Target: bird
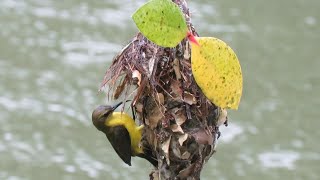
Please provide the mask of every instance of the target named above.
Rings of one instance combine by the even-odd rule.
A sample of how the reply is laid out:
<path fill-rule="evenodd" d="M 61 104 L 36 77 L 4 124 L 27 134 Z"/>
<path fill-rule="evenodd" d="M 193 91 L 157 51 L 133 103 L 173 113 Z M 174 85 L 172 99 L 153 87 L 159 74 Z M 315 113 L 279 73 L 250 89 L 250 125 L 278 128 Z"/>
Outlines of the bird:
<path fill-rule="evenodd" d="M 143 158 L 147 160 L 154 166 L 158 166 L 158 162 L 154 156 L 150 148 L 144 148 L 140 147 L 140 143 L 142 136 L 142 132 L 144 127 L 143 125 L 137 126 L 133 118 L 132 118 L 127 114 L 123 112 L 115 112 L 115 109 L 122 104 L 122 102 L 113 106 L 107 105 L 100 105 L 93 111 L 92 116 L 92 121 L 94 126 L 100 131 L 104 133 L 114 149 L 121 159 L 127 164 L 131 167 L 131 157 L 137 156 L 138 157 Z"/>

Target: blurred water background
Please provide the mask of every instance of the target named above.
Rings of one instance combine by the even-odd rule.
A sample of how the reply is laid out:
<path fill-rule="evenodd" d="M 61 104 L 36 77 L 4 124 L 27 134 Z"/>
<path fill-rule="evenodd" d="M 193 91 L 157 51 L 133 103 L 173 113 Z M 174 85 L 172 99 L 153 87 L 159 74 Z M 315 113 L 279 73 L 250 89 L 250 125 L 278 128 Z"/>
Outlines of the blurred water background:
<path fill-rule="evenodd" d="M 0 0 L 0 179 L 16 180 L 127 179 L 147 179 L 151 166 L 145 161 L 134 157 L 132 168 L 125 165 L 118 157 L 103 134 L 98 132 L 91 123 L 91 112 L 96 106 L 107 102 L 105 96 L 96 92 L 106 69 L 115 55 L 138 32 L 129 16 L 146 1 L 140 0 L 68 0 L 64 1 L 46 0 Z M 244 92 L 239 111 L 229 111 L 229 127 L 223 128 L 222 137 L 219 142 L 217 152 L 206 166 L 202 174 L 202 179 L 232 180 L 237 179 L 255 180 L 286 179 L 320 179 L 320 133 L 319 129 L 320 85 L 320 23 L 320 0 L 240 0 L 199 0 L 189 2 L 195 27 L 201 36 L 215 36 L 229 43 L 236 52 L 241 62 L 244 78 Z"/>

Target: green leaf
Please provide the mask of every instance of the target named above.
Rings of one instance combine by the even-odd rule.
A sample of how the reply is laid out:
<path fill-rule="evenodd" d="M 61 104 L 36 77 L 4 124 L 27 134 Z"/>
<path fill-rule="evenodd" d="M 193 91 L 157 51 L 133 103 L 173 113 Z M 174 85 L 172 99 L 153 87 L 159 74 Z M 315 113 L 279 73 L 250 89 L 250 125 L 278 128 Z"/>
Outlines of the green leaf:
<path fill-rule="evenodd" d="M 186 37 L 188 30 L 186 22 L 184 16 L 179 8 L 176 4 L 171 1 L 167 0 L 151 0 L 138 9 L 133 15 L 132 17 L 137 26 L 143 35 L 156 44 L 160 46 L 167 47 L 175 47 Z"/>

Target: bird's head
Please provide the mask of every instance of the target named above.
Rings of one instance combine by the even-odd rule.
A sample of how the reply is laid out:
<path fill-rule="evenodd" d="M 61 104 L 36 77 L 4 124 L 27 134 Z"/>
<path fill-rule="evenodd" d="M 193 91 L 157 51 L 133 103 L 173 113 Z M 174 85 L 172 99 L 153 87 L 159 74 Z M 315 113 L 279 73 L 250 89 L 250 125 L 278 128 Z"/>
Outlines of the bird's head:
<path fill-rule="evenodd" d="M 102 130 L 105 126 L 105 122 L 108 118 L 114 111 L 116 108 L 122 104 L 122 101 L 114 106 L 105 105 L 101 105 L 99 106 L 95 109 L 94 110 L 92 114 L 92 121 L 94 125 L 98 130 Z"/>

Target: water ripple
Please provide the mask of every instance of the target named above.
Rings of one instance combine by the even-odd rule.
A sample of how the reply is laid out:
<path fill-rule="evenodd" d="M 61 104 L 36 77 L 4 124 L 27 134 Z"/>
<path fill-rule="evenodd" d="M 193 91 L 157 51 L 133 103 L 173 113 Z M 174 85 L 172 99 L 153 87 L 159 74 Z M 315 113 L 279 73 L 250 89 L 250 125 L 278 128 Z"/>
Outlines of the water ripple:
<path fill-rule="evenodd" d="M 243 127 L 237 124 L 233 123 L 229 123 L 228 127 L 222 126 L 219 127 L 219 128 L 221 132 L 221 136 L 218 140 L 224 143 L 229 143 L 233 142 L 235 138 L 244 132 L 244 131 Z"/>
<path fill-rule="evenodd" d="M 262 166 L 266 168 L 285 168 L 289 170 L 294 170 L 295 168 L 295 164 L 300 158 L 301 160 L 301 156 L 298 152 L 290 151 L 280 151 L 276 152 L 265 152 L 258 155 L 258 158 Z"/>

